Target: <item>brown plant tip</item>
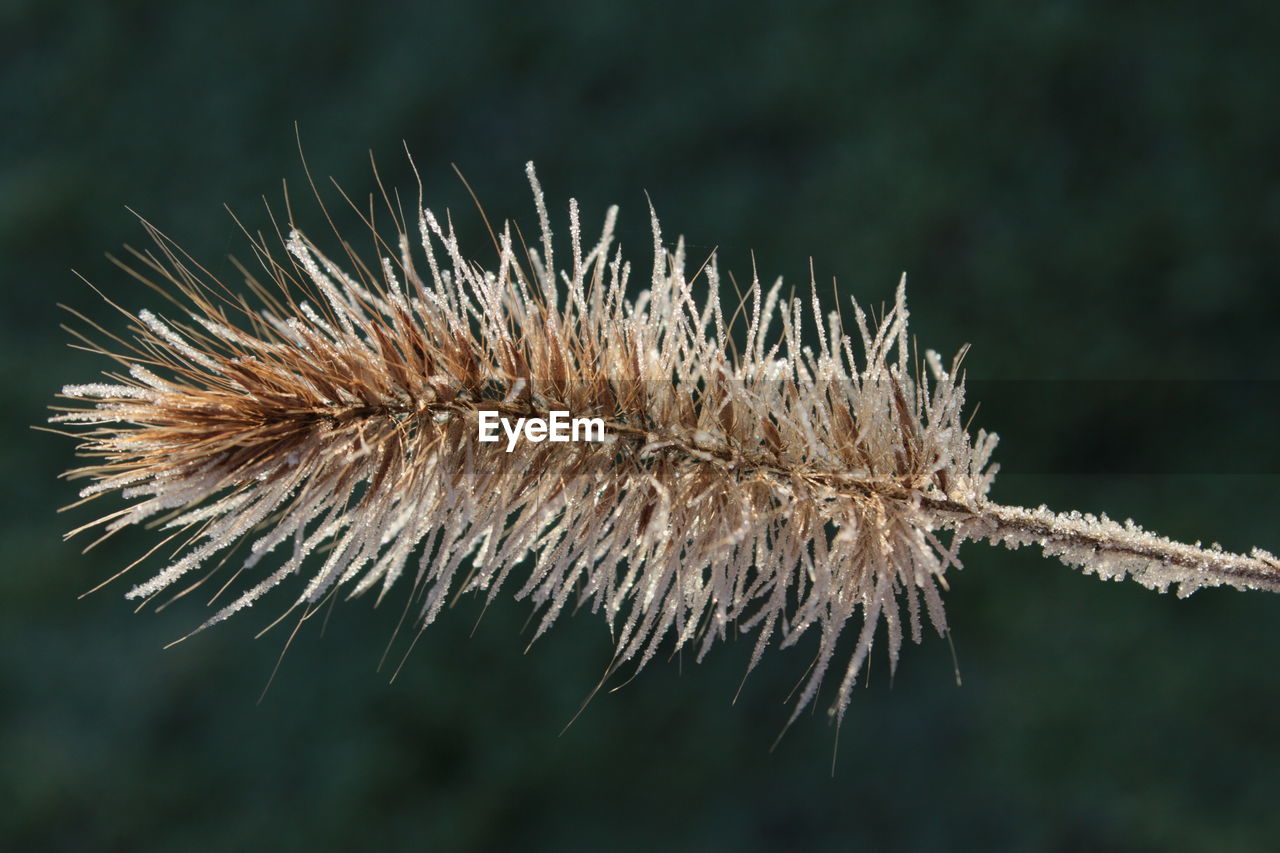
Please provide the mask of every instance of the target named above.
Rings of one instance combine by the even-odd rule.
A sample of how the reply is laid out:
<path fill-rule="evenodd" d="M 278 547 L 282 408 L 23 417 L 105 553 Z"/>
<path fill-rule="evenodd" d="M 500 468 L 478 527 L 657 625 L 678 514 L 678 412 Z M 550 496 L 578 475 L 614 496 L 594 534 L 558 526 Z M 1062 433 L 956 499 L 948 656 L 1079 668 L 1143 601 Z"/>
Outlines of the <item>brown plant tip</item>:
<path fill-rule="evenodd" d="M 690 276 L 682 241 L 667 249 L 652 211 L 653 263 L 646 289 L 628 299 L 632 268 L 615 244 L 613 207 L 595 244 L 584 248 L 576 203 L 569 202 L 569 262 L 557 274 L 549 215 L 531 163 L 528 170 L 541 225 L 541 250 L 518 251 L 509 224 L 496 236 L 497 269 L 487 272 L 465 258 L 453 228 L 420 207 L 415 248 L 405 222 L 372 267 L 351 254 L 339 265 L 290 224 L 280 258 L 260 236 L 253 243 L 264 274 L 249 281 L 253 301 L 234 294 L 148 225 L 158 251 L 135 255 L 134 274 L 171 296 L 182 314 L 168 319 L 144 310 L 131 319 L 131 338 L 91 345 L 121 366 L 103 382 L 66 386 L 61 395 L 78 403 L 50 420 L 80 428 L 82 454 L 96 460 L 68 475 L 89 480 L 82 499 L 118 492 L 128 505 L 95 521 L 107 533 L 151 521 L 180 545 L 168 565 L 127 593 L 143 601 L 203 583 L 225 565 L 235 568 L 213 597 L 221 606 L 203 627 L 222 621 L 295 575 L 292 609 L 307 615 L 329 597 L 407 591 L 421 627 L 462 591 L 493 597 L 505 586 L 539 609 L 538 637 L 571 601 L 603 615 L 618 646 L 614 664 L 646 664 L 668 637 L 671 652 L 693 644 L 700 659 L 717 639 L 754 631 L 753 668 L 771 642 L 785 648 L 812 630 L 819 648 L 792 717 L 813 700 L 847 626 L 857 631 L 831 710 L 841 717 L 882 625 L 892 667 L 906 632 L 919 643 L 925 616 L 941 634 L 947 630 L 939 591 L 965 537 L 1042 546 L 1046 552 L 1104 576 L 1131 575 L 1150 586 L 1280 588 L 1280 563 L 1262 550 L 1246 557 L 1170 543 L 1126 523 L 990 504 L 995 436 L 965 429 L 960 355 L 949 365 L 929 351 L 926 371 L 909 364 L 904 286 L 877 324 L 853 303 L 856 341 L 812 293 L 809 305 L 753 278 L 737 312 L 725 321 L 715 257 Z M 606 441 L 488 443 L 477 440 L 480 413 L 543 419 L 558 411 L 605 422 Z M 812 322 L 817 346 L 807 345 L 803 326 Z"/>

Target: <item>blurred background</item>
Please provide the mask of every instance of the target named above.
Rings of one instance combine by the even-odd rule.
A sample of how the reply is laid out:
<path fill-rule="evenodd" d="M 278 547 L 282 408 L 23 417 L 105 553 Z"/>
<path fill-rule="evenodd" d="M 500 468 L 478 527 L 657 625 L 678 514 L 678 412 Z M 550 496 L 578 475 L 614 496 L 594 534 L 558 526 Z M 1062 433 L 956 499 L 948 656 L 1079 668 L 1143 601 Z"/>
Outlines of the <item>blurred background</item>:
<path fill-rule="evenodd" d="M 617 692 L 601 694 L 562 732 L 605 668 L 612 647 L 601 619 L 581 612 L 524 652 L 527 608 L 506 598 L 485 613 L 465 599 L 426 633 L 394 682 L 376 669 L 399 609 L 349 602 L 297 638 L 260 704 L 286 634 L 253 637 L 277 613 L 274 599 L 174 649 L 161 649 L 206 617 L 202 600 L 134 615 L 122 581 L 77 598 L 155 544 L 149 531 L 130 531 L 85 556 L 60 534 L 95 517 L 97 507 L 55 513 L 76 491 L 55 475 L 75 465 L 74 442 L 32 430 L 63 383 L 91 381 L 103 363 L 67 347 L 59 301 L 122 328 L 73 269 L 131 312 L 156 301 L 103 255 L 147 240 L 127 204 L 233 284 L 240 282 L 227 256 L 251 257 L 225 203 L 252 228 L 268 227 L 263 196 L 279 211 L 286 178 L 298 220 L 324 226 L 305 186 L 293 125 L 297 121 L 310 168 L 362 199 L 372 188 L 370 149 L 387 184 L 416 191 L 403 149 L 412 151 L 433 209 L 449 208 L 482 261 L 491 250 L 452 162 L 464 172 L 491 217 L 536 227 L 522 163 L 535 160 L 554 213 L 578 196 L 589 233 L 609 203 L 621 204 L 620 238 L 643 273 L 650 255 L 645 190 L 671 236 L 684 233 L 698 256 L 718 247 L 724 268 L 805 284 L 811 257 L 820 282 L 877 307 L 907 270 L 916 339 L 946 354 L 969 342 L 976 424 L 1003 434 L 995 500 L 1111 513 L 1176 537 L 1280 550 L 1280 460 L 1276 452 L 1280 209 L 1280 13 L 1274 3 L 1070 3 L 876 4 L 742 2 L 660 8 L 648 4 L 310 3 L 224 4 L 7 0 L 0 4 L 0 368 L 8 397 L 0 417 L 0 756 L 0 838 L 7 849 L 374 849 L 1266 849 L 1280 834 L 1280 597 L 1209 589 L 1186 600 L 1085 577 L 1037 554 L 969 544 L 947 600 L 962 687 L 944 638 L 907 648 L 894 680 L 880 652 L 838 735 L 819 701 L 771 751 L 812 648 L 769 653 L 732 705 L 751 641 L 722 645 L 704 661 L 656 662 Z"/>

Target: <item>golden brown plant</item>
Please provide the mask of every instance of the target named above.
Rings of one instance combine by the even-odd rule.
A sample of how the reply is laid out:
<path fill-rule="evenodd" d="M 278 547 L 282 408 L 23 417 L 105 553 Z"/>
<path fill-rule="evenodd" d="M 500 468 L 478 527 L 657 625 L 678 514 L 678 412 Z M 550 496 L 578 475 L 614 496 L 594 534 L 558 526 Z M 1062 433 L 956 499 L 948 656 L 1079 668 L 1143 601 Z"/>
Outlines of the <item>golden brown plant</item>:
<path fill-rule="evenodd" d="M 725 319 L 715 257 L 690 276 L 682 242 L 668 251 L 652 214 L 653 260 L 647 287 L 632 300 L 626 294 L 633 269 L 614 244 L 615 207 L 594 245 L 583 247 L 576 203 L 569 202 L 569 263 L 557 276 L 550 219 L 531 164 L 528 169 L 541 226 L 541 249 L 519 250 L 508 225 L 496 237 L 497 269 L 490 272 L 465 259 L 453 229 L 419 206 L 416 249 L 404 218 L 396 217 L 398 242 L 368 267 L 345 245 L 346 264 L 335 263 L 290 222 L 279 258 L 261 236 L 253 242 L 266 282 L 249 277 L 252 301 L 231 292 L 148 225 L 159 251 L 135 254 L 134 274 L 172 296 L 178 315 L 136 314 L 127 340 L 98 329 L 108 342 L 89 345 L 121 366 L 106 382 L 66 386 L 61 394 L 81 404 L 51 418 L 83 429 L 82 453 L 97 460 L 69 475 L 89 480 L 83 499 L 118 492 L 129 504 L 95 521 L 109 533 L 152 519 L 178 544 L 173 561 L 127 594 L 143 601 L 203 580 L 224 563 L 236 569 L 214 597 L 224 603 L 204 626 L 223 620 L 294 575 L 305 575 L 291 607 L 306 616 L 333 594 L 382 596 L 407 585 L 423 628 L 460 591 L 495 596 L 505 584 L 540 609 L 539 636 L 570 601 L 604 614 L 617 643 L 615 663 L 646 663 L 667 637 L 672 651 L 695 643 L 699 657 L 730 632 L 755 632 L 752 668 L 772 639 L 788 647 L 811 630 L 819 636 L 816 658 L 794 712 L 810 704 L 849 623 L 858 633 L 832 708 L 841 716 L 882 624 L 892 666 L 906 631 L 919 643 L 924 616 L 942 633 L 947 629 L 939 589 L 963 539 L 1040 545 L 1046 553 L 1104 577 L 1130 575 L 1150 587 L 1188 593 L 1208 584 L 1280 590 L 1280 561 L 1260 549 L 1247 556 L 1182 545 L 1107 519 L 1002 506 L 987 501 L 996 436 L 966 431 L 960 355 L 949 365 L 927 352 L 928 374 L 909 363 L 904 288 L 877 325 L 854 303 L 855 343 L 836 314 L 823 314 L 814 289 L 808 305 L 754 279 L 735 313 Z M 487 444 L 476 439 L 480 411 L 543 419 L 556 410 L 605 420 L 604 442 Z M 816 349 L 804 344 L 806 322 L 815 323 Z M 266 569 L 258 564 L 278 549 L 284 554 Z M 245 558 L 225 559 L 236 546 L 248 547 Z"/>

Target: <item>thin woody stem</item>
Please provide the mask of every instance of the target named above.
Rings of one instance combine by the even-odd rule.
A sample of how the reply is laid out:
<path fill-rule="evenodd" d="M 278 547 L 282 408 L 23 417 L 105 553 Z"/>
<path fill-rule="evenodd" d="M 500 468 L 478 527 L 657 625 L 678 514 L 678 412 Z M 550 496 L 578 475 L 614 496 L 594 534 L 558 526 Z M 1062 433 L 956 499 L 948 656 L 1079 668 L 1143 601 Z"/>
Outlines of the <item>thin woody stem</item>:
<path fill-rule="evenodd" d="M 1239 589 L 1259 589 L 1280 592 L 1280 559 L 1256 548 L 1252 555 L 1235 554 L 1218 549 L 1198 547 L 1173 541 L 1133 526 L 1097 520 L 1089 521 L 1077 514 L 1056 513 L 988 502 L 972 507 L 946 499 L 924 497 L 920 504 L 951 522 L 969 527 L 971 537 L 975 534 L 992 542 L 1014 542 L 1040 545 L 1049 554 L 1077 562 L 1073 555 L 1113 556 L 1120 560 L 1138 560 L 1177 571 L 1196 586 L 1229 585 Z"/>

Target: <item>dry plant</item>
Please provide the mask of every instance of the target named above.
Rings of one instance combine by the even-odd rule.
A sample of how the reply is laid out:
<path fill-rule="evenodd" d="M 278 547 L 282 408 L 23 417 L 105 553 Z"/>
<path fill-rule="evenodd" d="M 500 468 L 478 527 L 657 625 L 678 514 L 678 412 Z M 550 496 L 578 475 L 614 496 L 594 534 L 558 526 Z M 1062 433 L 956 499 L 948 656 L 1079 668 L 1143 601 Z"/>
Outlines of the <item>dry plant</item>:
<path fill-rule="evenodd" d="M 396 232 L 369 266 L 343 241 L 344 264 L 330 259 L 294 225 L 251 238 L 263 277 L 245 273 L 252 299 L 230 291 L 149 224 L 156 251 L 135 253 L 126 268 L 177 306 L 169 319 L 146 310 L 130 316 L 129 340 L 81 319 L 99 334 L 82 342 L 120 365 L 104 382 L 65 386 L 55 423 L 80 427 L 81 453 L 96 460 L 68 476 L 88 480 L 83 500 L 117 492 L 129 503 L 93 522 L 105 535 L 148 521 L 163 530 L 175 553 L 162 570 L 127 593 L 144 601 L 197 588 L 225 565 L 235 569 L 211 598 L 222 606 L 201 628 L 222 621 L 297 574 L 290 612 L 304 619 L 333 595 L 383 597 L 405 587 L 419 629 L 464 591 L 493 598 L 504 585 L 540 610 L 536 639 L 570 603 L 602 613 L 617 644 L 614 663 L 642 667 L 658 651 L 696 647 L 698 658 L 727 634 L 755 633 L 748 672 L 771 642 L 790 647 L 812 630 L 817 651 L 791 718 L 814 699 L 846 628 L 857 632 L 831 710 L 840 717 L 882 625 L 892 667 L 906 632 L 919 643 L 925 618 L 946 633 L 940 590 L 964 539 L 1041 547 L 1046 554 L 1105 578 L 1131 577 L 1148 587 L 1188 594 L 1205 585 L 1280 590 L 1280 560 L 1258 549 L 1245 556 L 1171 542 L 1127 522 L 989 502 L 996 435 L 966 429 L 961 353 L 948 365 L 930 351 L 923 367 L 910 360 L 904 287 L 876 324 L 854 302 L 852 332 L 811 293 L 808 304 L 754 278 L 728 320 L 719 301 L 721 279 L 714 256 L 691 274 L 683 243 L 665 244 L 652 209 L 653 259 L 646 290 L 628 298 L 633 268 L 615 245 L 615 207 L 594 244 L 583 245 L 577 203 L 569 203 L 567 268 L 558 273 L 550 218 L 531 163 L 527 169 L 540 223 L 540 247 L 526 247 L 509 224 L 495 235 L 496 271 L 466 260 L 452 226 L 418 204 L 414 244 L 408 220 L 383 192 Z M 478 411 L 533 418 L 561 410 L 606 421 L 605 442 L 493 444 L 477 442 Z"/>

